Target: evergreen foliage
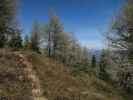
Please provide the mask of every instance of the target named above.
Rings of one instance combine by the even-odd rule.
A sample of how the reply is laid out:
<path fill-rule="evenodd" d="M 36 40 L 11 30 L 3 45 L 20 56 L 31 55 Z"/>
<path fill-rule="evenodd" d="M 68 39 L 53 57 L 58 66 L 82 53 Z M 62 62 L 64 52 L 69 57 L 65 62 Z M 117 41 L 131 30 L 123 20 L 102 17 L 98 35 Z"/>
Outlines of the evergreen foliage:
<path fill-rule="evenodd" d="M 103 50 L 101 56 L 99 63 L 99 75 L 98 75 L 100 79 L 104 80 L 108 80 L 109 79 L 109 75 L 107 71 L 108 62 L 107 53 L 105 50 Z"/>
<path fill-rule="evenodd" d="M 131 0 L 127 0 L 127 1 L 123 7 L 121 12 L 122 13 L 118 15 L 114 21 L 112 27 L 111 26 L 111 31 L 108 37 L 109 41 L 113 48 L 114 48 L 118 51 L 117 54 L 118 55 L 119 53 L 119 58 L 122 59 L 122 60 L 123 62 L 120 61 L 117 65 L 118 69 L 117 68 L 118 74 L 117 78 L 118 76 L 119 82 L 117 83 L 121 84 L 120 86 L 125 88 L 126 89 L 133 88 L 133 87 L 129 84 L 133 82 L 132 80 L 132 76 L 133 70 L 132 72 L 133 66 L 132 68 L 133 60 L 133 1 Z M 125 61 L 123 61 L 124 58 Z M 119 74 L 120 73 L 122 74 Z"/>
<path fill-rule="evenodd" d="M 127 51 L 127 55 L 129 60 L 130 60 L 131 64 L 133 61 L 133 19 L 132 21 L 133 17 L 133 2 L 130 2 L 133 0 L 128 0 L 128 1 L 124 6 L 122 10 L 122 14 L 119 15 L 116 19 L 117 20 L 114 20 L 111 31 L 108 37 L 108 39 L 109 39 L 111 43 L 110 44 L 114 47 L 121 50 Z"/>
<path fill-rule="evenodd" d="M 16 33 L 11 39 L 8 43 L 9 47 L 14 48 L 22 48 L 23 47 L 22 43 L 22 39 L 20 33 Z"/>
<path fill-rule="evenodd" d="M 96 59 L 95 55 L 94 54 L 92 57 L 91 66 L 92 68 L 96 68 L 96 62 L 97 64 Z"/>
<path fill-rule="evenodd" d="M 0 47 L 4 47 L 6 44 L 9 38 L 13 36 L 15 33 L 17 28 L 16 27 L 16 16 L 17 10 L 16 12 L 17 8 L 17 0 L 0 0 Z"/>

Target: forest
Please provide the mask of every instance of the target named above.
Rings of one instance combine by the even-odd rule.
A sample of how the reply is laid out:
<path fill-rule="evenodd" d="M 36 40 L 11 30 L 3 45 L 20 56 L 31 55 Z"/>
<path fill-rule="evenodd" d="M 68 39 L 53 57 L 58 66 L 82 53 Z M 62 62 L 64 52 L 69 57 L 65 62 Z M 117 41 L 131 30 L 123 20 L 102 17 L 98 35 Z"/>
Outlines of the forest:
<path fill-rule="evenodd" d="M 107 43 L 105 48 L 99 50 L 99 55 L 94 54 L 96 53 L 91 53 L 90 49 L 85 46 L 83 46 L 72 32 L 68 32 L 64 29 L 65 27 L 61 21 L 61 19 L 58 15 L 54 9 L 50 9 L 47 14 L 48 20 L 43 22 L 36 20 L 33 21 L 32 26 L 29 33 L 24 34 L 22 29 L 19 24 L 21 24 L 18 18 L 19 9 L 20 1 L 18 0 L 0 0 L 0 55 L 0 59 L 4 56 L 3 51 L 7 56 L 6 52 L 17 53 L 15 52 L 32 52 L 31 56 L 33 56 L 33 65 L 37 66 L 33 68 L 37 73 L 37 67 L 40 73 L 46 72 L 38 68 L 42 63 L 46 63 L 49 61 L 38 58 L 41 62 L 38 64 L 34 64 L 37 60 L 34 61 L 34 59 L 38 59 L 33 54 L 38 55 L 38 57 L 42 57 L 47 58 L 51 60 L 51 64 L 46 67 L 52 66 L 52 62 L 56 68 L 51 69 L 54 72 L 58 71 L 58 67 L 54 62 L 61 65 L 65 66 L 64 69 L 74 77 L 79 77 L 83 77 L 80 79 L 84 81 L 86 85 L 88 81 L 86 76 L 92 76 L 101 81 L 111 85 L 111 86 L 119 91 L 119 94 L 126 96 L 121 99 L 115 98 L 117 99 L 108 99 L 110 98 L 102 99 L 82 99 L 85 100 L 133 100 L 133 95 L 132 97 L 133 91 L 133 52 L 133 0 L 126 0 L 119 11 L 112 16 L 113 20 L 110 18 L 110 24 L 106 33 L 101 37 L 105 38 L 105 42 Z M 80 99 L 52 98 L 52 92 L 46 92 L 46 97 L 50 100 L 80 100 Z M 2 66 L 0 63 L 0 85 L 1 83 L 2 77 L 6 77 L 6 74 L 1 74 L 4 69 L 5 65 Z M 8 99 L 11 100 L 32 100 L 30 99 L 21 98 L 19 99 Z M 0 95 L 7 95 L 1 92 L 1 84 L 0 87 Z M 7 64 L 10 59 L 4 60 Z M 33 99 L 36 100 L 48 100 L 46 99 Z M 109 90 L 103 89 L 104 93 Z M 46 78 L 51 77 L 49 73 Z M 40 80 L 44 80 L 43 79 L 42 75 L 40 79 Z M 8 73 L 11 70 L 7 70 Z M 10 78 L 13 75 L 9 75 Z M 5 98 L 0 100 L 6 100 Z M 43 85 L 46 84 L 42 82 Z M 81 84 L 77 86 L 82 86 Z M 25 55 L 29 55 L 27 54 L 25 53 Z M 64 92 L 65 90 L 63 86 Z M 0 61 L 2 63 L 1 59 Z M 76 83 L 79 84 L 81 83 Z M 76 87 L 79 88 L 81 87 Z"/>

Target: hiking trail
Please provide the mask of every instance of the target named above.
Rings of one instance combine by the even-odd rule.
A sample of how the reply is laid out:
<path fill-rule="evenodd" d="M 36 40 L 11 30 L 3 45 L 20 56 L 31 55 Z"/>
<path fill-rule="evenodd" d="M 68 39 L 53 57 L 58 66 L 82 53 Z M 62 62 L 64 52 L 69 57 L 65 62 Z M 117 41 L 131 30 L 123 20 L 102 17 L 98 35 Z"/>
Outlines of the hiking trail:
<path fill-rule="evenodd" d="M 24 74 L 30 82 L 32 86 L 32 96 L 33 100 L 47 100 L 42 94 L 42 90 L 40 85 L 40 81 L 36 73 L 33 69 L 33 66 L 31 62 L 29 61 L 28 61 L 27 57 L 26 57 L 22 54 L 20 52 L 16 52 L 13 54 L 16 54 L 14 55 L 18 57 L 18 63 L 19 65 L 23 65 L 25 67 L 23 68 Z"/>

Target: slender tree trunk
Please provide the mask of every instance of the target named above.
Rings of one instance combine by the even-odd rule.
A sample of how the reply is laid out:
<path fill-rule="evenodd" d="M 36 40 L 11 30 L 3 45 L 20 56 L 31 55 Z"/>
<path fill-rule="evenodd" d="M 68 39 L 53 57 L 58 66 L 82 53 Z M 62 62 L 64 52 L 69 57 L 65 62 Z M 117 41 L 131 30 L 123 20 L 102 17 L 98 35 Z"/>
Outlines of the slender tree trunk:
<path fill-rule="evenodd" d="M 52 52 L 51 47 L 52 42 L 51 39 L 51 32 L 49 32 L 48 41 L 48 56 L 51 57 L 51 50 Z"/>

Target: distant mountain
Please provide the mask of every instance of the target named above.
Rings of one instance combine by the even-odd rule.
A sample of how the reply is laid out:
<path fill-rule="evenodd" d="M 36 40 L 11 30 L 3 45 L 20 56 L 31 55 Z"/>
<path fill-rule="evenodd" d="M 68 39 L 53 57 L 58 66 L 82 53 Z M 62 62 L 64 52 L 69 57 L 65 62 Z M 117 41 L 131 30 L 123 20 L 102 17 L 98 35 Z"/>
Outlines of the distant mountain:
<path fill-rule="evenodd" d="M 96 49 L 91 49 L 90 51 L 89 49 L 90 55 L 91 53 L 91 56 L 95 55 L 98 61 L 100 58 L 100 57 L 102 50 L 98 49 L 100 50 Z"/>
<path fill-rule="evenodd" d="M 113 50 L 109 52 L 111 53 L 111 54 L 116 56 L 120 55 L 124 57 L 127 57 L 128 53 L 126 50 Z M 100 58 L 100 54 L 101 56 L 102 50 L 101 49 L 97 50 L 99 49 L 90 49 L 89 51 L 91 55 L 91 56 L 95 55 L 98 61 Z"/>

